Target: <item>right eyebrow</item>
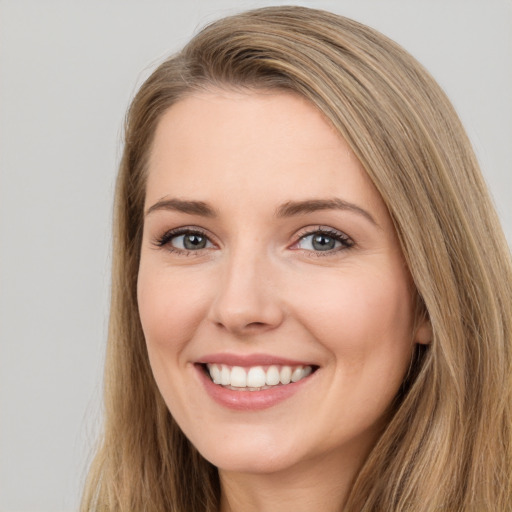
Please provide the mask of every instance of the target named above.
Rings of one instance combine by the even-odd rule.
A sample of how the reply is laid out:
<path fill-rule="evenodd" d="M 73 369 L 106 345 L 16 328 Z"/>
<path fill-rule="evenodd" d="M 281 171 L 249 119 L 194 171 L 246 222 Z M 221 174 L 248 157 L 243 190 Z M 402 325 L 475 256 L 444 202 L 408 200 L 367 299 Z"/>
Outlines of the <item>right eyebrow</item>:
<path fill-rule="evenodd" d="M 192 215 L 197 215 L 207 217 L 216 217 L 217 215 L 214 209 L 205 202 L 192 200 L 183 200 L 175 198 L 170 199 L 162 199 L 158 201 L 146 210 L 145 215 L 146 216 L 153 212 L 158 210 L 177 211 Z"/>
<path fill-rule="evenodd" d="M 380 227 L 371 214 L 366 210 L 354 204 L 335 197 L 336 198 L 322 199 L 313 199 L 301 201 L 289 201 L 280 206 L 276 212 L 276 217 L 287 217 L 305 214 L 323 210 L 341 210 L 350 211 L 359 214 L 377 227 Z"/>

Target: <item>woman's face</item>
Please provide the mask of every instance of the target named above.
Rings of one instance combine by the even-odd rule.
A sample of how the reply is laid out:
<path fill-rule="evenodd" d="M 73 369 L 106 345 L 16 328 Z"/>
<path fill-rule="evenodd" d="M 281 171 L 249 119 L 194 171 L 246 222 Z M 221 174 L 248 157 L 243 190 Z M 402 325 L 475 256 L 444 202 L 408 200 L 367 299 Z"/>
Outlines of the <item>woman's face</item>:
<path fill-rule="evenodd" d="M 374 443 L 408 368 L 414 343 L 423 341 L 421 331 L 413 332 L 413 288 L 387 209 L 353 152 L 310 103 L 292 93 L 212 91 L 186 97 L 168 110 L 158 125 L 149 163 L 143 241 L 138 283 L 139 309 L 152 369 L 163 398 L 179 426 L 204 457 L 225 471 L 267 473 L 307 465 L 361 459 Z"/>

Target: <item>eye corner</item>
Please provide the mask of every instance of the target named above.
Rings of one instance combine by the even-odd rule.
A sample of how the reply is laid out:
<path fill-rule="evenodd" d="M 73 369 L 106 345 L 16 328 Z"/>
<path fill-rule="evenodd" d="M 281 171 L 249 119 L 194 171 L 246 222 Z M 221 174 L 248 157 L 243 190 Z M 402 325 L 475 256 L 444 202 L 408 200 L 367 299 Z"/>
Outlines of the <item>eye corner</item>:
<path fill-rule="evenodd" d="M 293 250 L 300 250 L 309 255 L 320 256 L 326 256 L 333 255 L 352 248 L 355 246 L 354 240 L 343 232 L 330 226 L 317 225 L 304 228 L 297 233 L 295 242 L 289 248 Z M 304 246 L 300 246 L 302 242 L 304 242 Z"/>
<path fill-rule="evenodd" d="M 195 226 L 184 226 L 182 227 L 169 229 L 153 238 L 152 245 L 155 249 L 164 249 L 171 253 L 175 253 L 181 256 L 197 256 L 206 251 L 217 248 L 219 246 L 212 240 L 212 236 L 203 229 Z"/>

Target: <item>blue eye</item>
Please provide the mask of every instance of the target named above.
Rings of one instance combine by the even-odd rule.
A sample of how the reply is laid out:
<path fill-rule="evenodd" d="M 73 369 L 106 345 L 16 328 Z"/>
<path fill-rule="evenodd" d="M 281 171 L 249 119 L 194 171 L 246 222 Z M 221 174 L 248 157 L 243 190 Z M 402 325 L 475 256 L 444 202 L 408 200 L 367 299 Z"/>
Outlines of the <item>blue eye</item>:
<path fill-rule="evenodd" d="M 176 236 L 171 239 L 171 245 L 179 249 L 190 250 L 198 250 L 203 249 L 212 245 L 209 241 L 204 235 L 195 233 L 190 233 Z"/>
<path fill-rule="evenodd" d="M 329 252 L 351 247 L 353 244 L 349 237 L 340 232 L 332 230 L 316 230 L 316 231 L 308 233 L 302 236 L 301 237 L 295 246 L 295 248 L 309 251 L 320 252 Z"/>
<path fill-rule="evenodd" d="M 171 250 L 182 251 L 197 251 L 210 248 L 214 246 L 212 243 L 204 233 L 198 231 L 188 230 L 173 231 L 165 233 L 161 238 L 157 240 L 157 245 L 161 247 L 166 246 Z"/>
<path fill-rule="evenodd" d="M 329 251 L 341 246 L 341 242 L 330 236 L 326 235 L 322 233 L 317 233 L 303 237 L 299 242 L 299 247 L 302 249 L 318 251 Z"/>

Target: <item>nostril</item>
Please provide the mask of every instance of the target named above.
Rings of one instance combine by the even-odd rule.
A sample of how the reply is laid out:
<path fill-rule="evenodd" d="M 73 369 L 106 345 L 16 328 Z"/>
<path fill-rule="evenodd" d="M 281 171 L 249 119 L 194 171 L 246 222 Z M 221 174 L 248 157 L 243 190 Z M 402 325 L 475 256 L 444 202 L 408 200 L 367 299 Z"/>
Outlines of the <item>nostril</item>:
<path fill-rule="evenodd" d="M 249 285 L 245 275 L 232 275 L 229 280 L 218 291 L 217 295 L 211 304 L 208 314 L 208 320 L 217 326 L 237 334 L 244 334 L 258 332 L 278 327 L 283 320 L 284 314 L 279 301 L 275 294 L 269 294 L 267 287 Z"/>
<path fill-rule="evenodd" d="M 241 322 L 237 325 L 234 323 L 220 321 L 216 321 L 215 324 L 218 327 L 222 329 L 226 329 L 229 331 L 237 331 L 241 334 L 245 332 L 246 333 L 250 333 L 256 331 L 261 331 L 273 327 L 269 324 L 264 322 L 249 322 L 247 323 Z"/>

